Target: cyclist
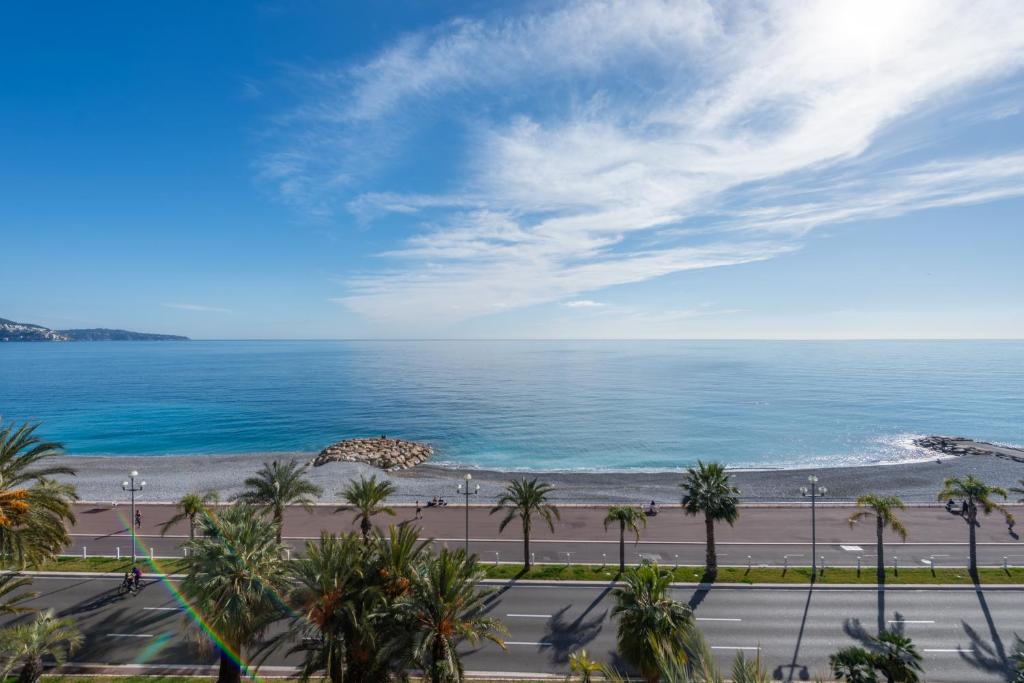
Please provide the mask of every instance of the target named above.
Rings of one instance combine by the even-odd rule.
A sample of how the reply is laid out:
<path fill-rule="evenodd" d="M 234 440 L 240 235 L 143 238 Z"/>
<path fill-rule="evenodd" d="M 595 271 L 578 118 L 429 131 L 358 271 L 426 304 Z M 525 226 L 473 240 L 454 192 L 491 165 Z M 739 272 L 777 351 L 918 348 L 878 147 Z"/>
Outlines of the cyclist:
<path fill-rule="evenodd" d="M 139 590 L 141 582 L 142 573 L 138 566 L 133 566 L 131 570 L 133 586 L 134 590 Z"/>

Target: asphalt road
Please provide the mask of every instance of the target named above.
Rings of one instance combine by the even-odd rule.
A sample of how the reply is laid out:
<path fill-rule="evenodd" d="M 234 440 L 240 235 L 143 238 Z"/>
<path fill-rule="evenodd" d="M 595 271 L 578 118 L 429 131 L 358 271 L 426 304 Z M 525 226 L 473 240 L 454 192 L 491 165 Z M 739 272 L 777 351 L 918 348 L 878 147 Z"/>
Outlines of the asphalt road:
<path fill-rule="evenodd" d="M 745 586 L 720 587 L 704 591 L 687 586 L 676 589 L 676 598 L 694 605 L 698 623 L 725 667 L 740 649 L 751 655 L 760 653 L 764 665 L 778 680 L 811 680 L 827 673 L 827 656 L 839 648 L 857 643 L 880 624 L 904 630 L 923 652 L 927 680 L 957 682 L 1006 680 L 1016 637 L 1024 635 L 1024 591 L 1014 588 L 976 590 L 972 588 L 889 589 L 884 592 L 860 588 L 765 588 Z M 116 597 L 117 578 L 39 576 L 33 587 L 42 594 L 31 604 L 75 616 L 87 638 L 84 647 L 73 657 L 73 662 L 112 665 L 137 665 L 149 673 L 175 666 L 213 664 L 214 655 L 200 653 L 187 635 L 189 619 L 171 592 L 174 584 L 150 583 L 136 596 Z M 609 585 L 500 585 L 488 609 L 509 628 L 506 653 L 491 644 L 465 652 L 468 671 L 564 673 L 569 653 L 585 646 L 592 656 L 614 663 L 615 625 L 610 619 L 612 604 Z M 272 668 L 290 663 L 278 655 L 267 662 Z"/>
<path fill-rule="evenodd" d="M 733 526 L 717 525 L 720 563 L 728 565 L 809 565 L 811 556 L 810 510 L 805 506 L 742 507 L 739 521 Z M 887 534 L 887 557 L 898 557 L 900 566 L 966 566 L 968 529 L 962 518 L 939 507 L 915 507 L 900 513 L 910 533 L 906 543 Z M 618 555 L 618 528 L 604 529 L 605 507 L 565 507 L 554 532 L 537 526 L 531 547 L 537 562 L 616 563 Z M 703 564 L 704 534 L 703 521 L 683 515 L 678 508 L 663 507 L 658 517 L 649 518 L 638 545 L 628 538 L 627 562 L 649 559 L 665 564 Z M 874 526 L 869 522 L 851 527 L 847 521 L 853 509 L 848 506 L 820 507 L 817 512 L 817 553 L 826 566 L 854 566 L 859 556 L 865 565 L 874 563 Z M 131 553 L 131 539 L 127 526 L 130 515 L 128 506 L 80 505 L 67 554 L 111 555 Z M 498 532 L 498 516 L 491 516 L 487 507 L 470 507 L 470 549 L 485 561 L 522 562 L 521 532 L 514 521 L 504 532 Z M 465 543 L 465 508 L 454 505 L 438 509 L 424 509 L 422 519 L 414 519 L 414 509 L 399 506 L 394 517 L 380 516 L 377 524 L 407 523 L 422 527 L 422 535 L 452 547 Z M 160 525 L 174 513 L 170 505 L 141 505 L 143 522 L 138 536 L 140 551 L 166 557 L 180 556 L 188 531 L 184 523 L 171 527 L 163 537 Z M 350 512 L 334 513 L 334 506 L 317 506 L 311 514 L 299 509 L 288 509 L 285 520 L 285 538 L 297 552 L 307 539 L 318 538 L 321 528 L 336 532 L 355 529 Z M 1024 541 L 998 517 L 983 518 L 978 529 L 979 561 L 984 565 L 1002 565 L 1004 556 L 1011 566 L 1024 566 Z M 1024 517 L 1022 506 L 1012 506 L 1019 517 Z"/>

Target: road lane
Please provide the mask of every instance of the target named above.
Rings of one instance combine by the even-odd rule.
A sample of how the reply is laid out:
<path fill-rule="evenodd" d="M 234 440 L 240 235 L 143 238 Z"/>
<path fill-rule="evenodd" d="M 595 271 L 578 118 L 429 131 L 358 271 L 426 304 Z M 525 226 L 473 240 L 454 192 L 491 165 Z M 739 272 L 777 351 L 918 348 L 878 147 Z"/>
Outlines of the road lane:
<path fill-rule="evenodd" d="M 1000 681 L 1017 636 L 1024 636 L 1024 591 L 1015 589 L 889 589 L 835 588 L 722 586 L 709 589 L 675 587 L 674 597 L 693 606 L 702 631 L 725 667 L 737 652 L 760 653 L 764 664 L 778 680 L 799 680 L 827 673 L 827 657 L 836 649 L 859 642 L 877 630 L 880 615 L 885 625 L 905 630 L 924 653 L 928 681 Z M 137 596 L 115 596 L 118 579 L 94 577 L 37 577 L 34 588 L 42 593 L 32 604 L 76 617 L 87 639 L 73 661 L 95 663 L 169 665 L 215 664 L 215 656 L 200 653 L 190 635 L 189 618 L 166 585 L 151 582 Z M 570 653 L 584 646 L 593 657 L 616 664 L 611 585 L 529 585 L 501 585 L 486 607 L 508 627 L 508 653 L 488 644 L 467 649 L 466 668 L 483 671 L 565 672 Z M 276 666 L 294 662 L 275 654 L 267 663 Z"/>

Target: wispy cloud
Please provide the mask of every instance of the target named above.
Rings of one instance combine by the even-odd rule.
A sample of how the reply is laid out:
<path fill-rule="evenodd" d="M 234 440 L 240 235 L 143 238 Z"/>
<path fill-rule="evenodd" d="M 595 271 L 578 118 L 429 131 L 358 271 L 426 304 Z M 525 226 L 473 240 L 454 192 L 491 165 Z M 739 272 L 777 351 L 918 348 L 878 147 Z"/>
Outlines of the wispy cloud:
<path fill-rule="evenodd" d="M 162 306 L 166 308 L 188 311 L 201 312 L 232 313 L 229 309 L 196 304 L 180 303 L 163 303 Z"/>
<path fill-rule="evenodd" d="M 488 20 L 459 20 L 403 37 L 367 62 L 312 74 L 317 95 L 288 117 L 281 136 L 291 143 L 264 158 L 263 176 L 291 201 L 323 216 L 344 207 L 365 222 L 387 213 L 403 218 L 410 234 L 383 254 L 382 268 L 351 277 L 338 301 L 367 317 L 416 325 L 571 299 L 610 287 L 695 269 L 742 265 L 793 253 L 816 226 L 1024 195 L 1024 151 L 952 154 L 916 137 L 915 148 L 886 148 L 885 133 L 906 120 L 969 102 L 978 88 L 999 84 L 1024 66 L 1024 5 L 1014 0 L 948 2 L 871 0 L 745 3 L 637 1 L 633 2 L 574 2 L 554 11 Z M 460 131 L 452 158 L 453 180 L 439 191 L 398 192 L 375 181 L 377 168 L 428 125 L 442 122 Z M 1017 115 L 1004 101 L 999 116 Z"/>
<path fill-rule="evenodd" d="M 563 303 L 565 306 L 571 308 L 592 308 L 605 306 L 603 303 L 587 299 L 583 299 L 581 300 L 574 300 Z"/>

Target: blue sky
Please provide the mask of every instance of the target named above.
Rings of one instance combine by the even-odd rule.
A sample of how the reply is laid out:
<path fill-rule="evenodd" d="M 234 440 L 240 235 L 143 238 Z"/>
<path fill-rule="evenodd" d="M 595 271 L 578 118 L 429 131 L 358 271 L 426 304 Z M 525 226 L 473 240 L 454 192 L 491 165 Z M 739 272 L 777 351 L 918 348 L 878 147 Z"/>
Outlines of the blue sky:
<path fill-rule="evenodd" d="M 108 326 L 212 338 L 649 338 L 737 338 L 1024 337 L 1024 4 L 1017 1 L 634 2 L 493 2 L 11 3 L 0 10 L 0 234 L 6 258 L 0 272 L 0 317 L 58 327 Z"/>

